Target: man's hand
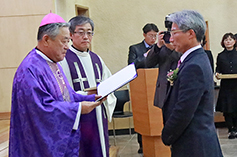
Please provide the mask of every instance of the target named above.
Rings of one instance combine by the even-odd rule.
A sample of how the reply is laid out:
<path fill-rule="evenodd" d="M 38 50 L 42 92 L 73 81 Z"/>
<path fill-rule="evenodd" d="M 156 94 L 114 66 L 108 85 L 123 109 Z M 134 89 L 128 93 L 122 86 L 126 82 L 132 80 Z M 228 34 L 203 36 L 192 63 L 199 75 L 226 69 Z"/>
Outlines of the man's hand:
<path fill-rule="evenodd" d="M 160 31 L 158 34 L 158 40 L 157 45 L 160 49 L 164 44 L 165 43 L 163 39 L 164 33 L 164 31 Z"/>
<path fill-rule="evenodd" d="M 163 40 L 164 35 L 164 31 L 160 31 L 158 34 L 158 40 L 157 45 L 160 49 L 164 44 L 168 49 L 173 50 L 174 50 L 174 47 L 172 43 L 165 43 L 164 38 Z"/>
<path fill-rule="evenodd" d="M 98 95 L 95 95 L 95 100 L 99 99 L 100 98 L 102 97 Z M 105 101 L 107 98 L 107 96 L 106 96 L 100 101 Z"/>
<path fill-rule="evenodd" d="M 101 100 L 97 102 L 93 102 L 85 101 L 81 102 L 82 107 L 81 110 L 81 114 L 87 114 L 91 112 L 94 108 L 102 104 L 102 102 L 106 100 L 108 98 L 106 97 Z M 96 100 L 102 96 L 95 95 L 97 96 L 95 96 Z"/>
<path fill-rule="evenodd" d="M 175 48 L 172 43 L 164 43 L 167 48 L 171 50 L 174 50 Z"/>

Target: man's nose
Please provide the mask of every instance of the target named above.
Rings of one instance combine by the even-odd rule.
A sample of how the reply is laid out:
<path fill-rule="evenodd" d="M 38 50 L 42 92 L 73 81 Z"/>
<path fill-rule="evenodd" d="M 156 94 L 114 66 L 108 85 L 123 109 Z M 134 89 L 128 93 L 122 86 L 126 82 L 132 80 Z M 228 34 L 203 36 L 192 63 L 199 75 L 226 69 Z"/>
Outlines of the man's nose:
<path fill-rule="evenodd" d="M 64 49 L 68 50 L 69 48 L 69 44 L 66 44 L 64 48 Z"/>
<path fill-rule="evenodd" d="M 174 41 L 172 35 L 171 36 L 169 40 L 171 42 L 173 42 Z"/>
<path fill-rule="evenodd" d="M 86 32 L 84 36 L 82 37 L 87 39 L 89 36 Z"/>

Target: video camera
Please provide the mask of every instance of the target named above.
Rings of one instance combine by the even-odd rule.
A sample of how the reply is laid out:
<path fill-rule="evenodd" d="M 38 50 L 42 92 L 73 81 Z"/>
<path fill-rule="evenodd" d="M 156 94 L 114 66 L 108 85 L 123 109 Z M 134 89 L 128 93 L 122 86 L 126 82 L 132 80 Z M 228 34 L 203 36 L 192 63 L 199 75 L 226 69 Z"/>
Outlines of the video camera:
<path fill-rule="evenodd" d="M 165 28 L 167 28 L 167 31 L 164 31 L 163 34 L 164 34 L 163 38 L 165 42 L 166 43 L 170 43 L 169 38 L 170 40 L 171 34 L 170 33 L 172 25 L 172 22 L 167 19 L 171 16 L 170 15 L 169 13 L 168 15 L 166 15 L 164 23 L 165 23 Z"/>

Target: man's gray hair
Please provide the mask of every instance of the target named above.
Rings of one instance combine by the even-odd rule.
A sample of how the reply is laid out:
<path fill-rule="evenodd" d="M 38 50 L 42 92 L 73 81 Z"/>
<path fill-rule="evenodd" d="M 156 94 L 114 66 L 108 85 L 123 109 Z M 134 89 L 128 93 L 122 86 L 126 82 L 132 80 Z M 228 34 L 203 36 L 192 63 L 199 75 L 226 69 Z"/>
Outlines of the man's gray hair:
<path fill-rule="evenodd" d="M 70 32 L 70 33 L 74 34 L 74 32 L 76 28 L 76 26 L 80 25 L 80 26 L 85 24 L 88 23 L 91 25 L 92 29 L 93 32 L 94 30 L 94 23 L 89 17 L 83 16 L 76 16 L 69 20 L 70 26 L 69 28 Z"/>
<path fill-rule="evenodd" d="M 170 15 L 169 20 L 170 21 L 177 24 L 180 30 L 183 30 L 183 32 L 187 31 L 191 29 L 195 32 L 196 36 L 198 42 L 201 42 L 205 34 L 206 28 L 206 24 L 202 15 L 198 12 L 194 10 L 184 10 L 182 11 L 176 12 Z"/>
<path fill-rule="evenodd" d="M 54 40 L 55 38 L 59 33 L 60 28 L 64 27 L 68 27 L 71 25 L 68 23 L 51 23 L 53 24 L 49 24 L 39 27 L 37 38 L 38 41 L 42 40 L 43 36 L 46 34 L 52 39 Z"/>

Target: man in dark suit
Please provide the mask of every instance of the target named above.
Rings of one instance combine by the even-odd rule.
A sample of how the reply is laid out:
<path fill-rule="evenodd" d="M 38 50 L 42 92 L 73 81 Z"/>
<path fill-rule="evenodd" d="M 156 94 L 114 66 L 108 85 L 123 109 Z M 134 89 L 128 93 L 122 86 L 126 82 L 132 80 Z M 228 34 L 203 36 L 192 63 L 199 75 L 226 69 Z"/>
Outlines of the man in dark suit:
<path fill-rule="evenodd" d="M 171 146 L 172 157 L 223 157 L 214 124 L 213 97 L 213 79 L 212 70 L 207 56 L 202 48 L 200 43 L 203 38 L 206 28 L 205 22 L 202 16 L 198 12 L 190 10 L 184 10 L 175 13 L 170 16 L 169 20 L 173 22 L 171 32 L 171 36 L 170 41 L 175 48 L 175 51 L 183 53 L 180 59 L 181 63 L 179 67 L 177 75 L 174 73 L 170 73 L 171 77 L 170 78 L 170 85 L 165 102 L 164 101 L 163 111 L 164 127 L 162 131 L 162 140 L 165 145 Z"/>
<path fill-rule="evenodd" d="M 133 45 L 129 47 L 128 62 L 128 64 L 130 64 L 134 62 L 136 69 L 143 68 L 145 68 L 145 60 L 147 53 L 152 47 L 155 43 L 157 39 L 158 29 L 156 25 L 152 23 L 147 23 L 143 28 L 143 32 L 144 40 L 140 43 Z M 137 139 L 139 144 L 140 149 L 139 147 L 138 153 L 143 153 L 142 144 L 142 138 L 141 134 L 138 133 Z M 158 67 L 158 65 L 156 65 L 152 67 Z"/>
<path fill-rule="evenodd" d="M 158 41 L 149 52 L 146 58 L 145 62 L 145 66 L 146 68 L 150 68 L 158 64 L 159 66 L 159 74 L 157 79 L 155 96 L 154 97 L 154 105 L 160 108 L 162 108 L 164 103 L 164 101 L 166 94 L 168 81 L 167 80 L 167 73 L 171 68 L 172 70 L 176 69 L 178 61 L 182 53 L 176 52 L 174 49 L 173 45 L 170 43 L 165 43 L 164 39 L 163 41 L 163 35 L 164 37 L 163 31 L 160 31 L 158 37 Z"/>
<path fill-rule="evenodd" d="M 145 68 L 144 62 L 146 55 L 147 51 L 152 48 L 152 47 L 155 43 L 157 39 L 157 35 L 159 30 L 158 29 L 156 25 L 152 23 L 147 23 L 143 28 L 143 32 L 144 40 L 140 43 L 133 45 L 129 47 L 128 62 L 128 64 L 130 64 L 134 62 L 135 64 L 136 69 L 141 68 Z"/>

